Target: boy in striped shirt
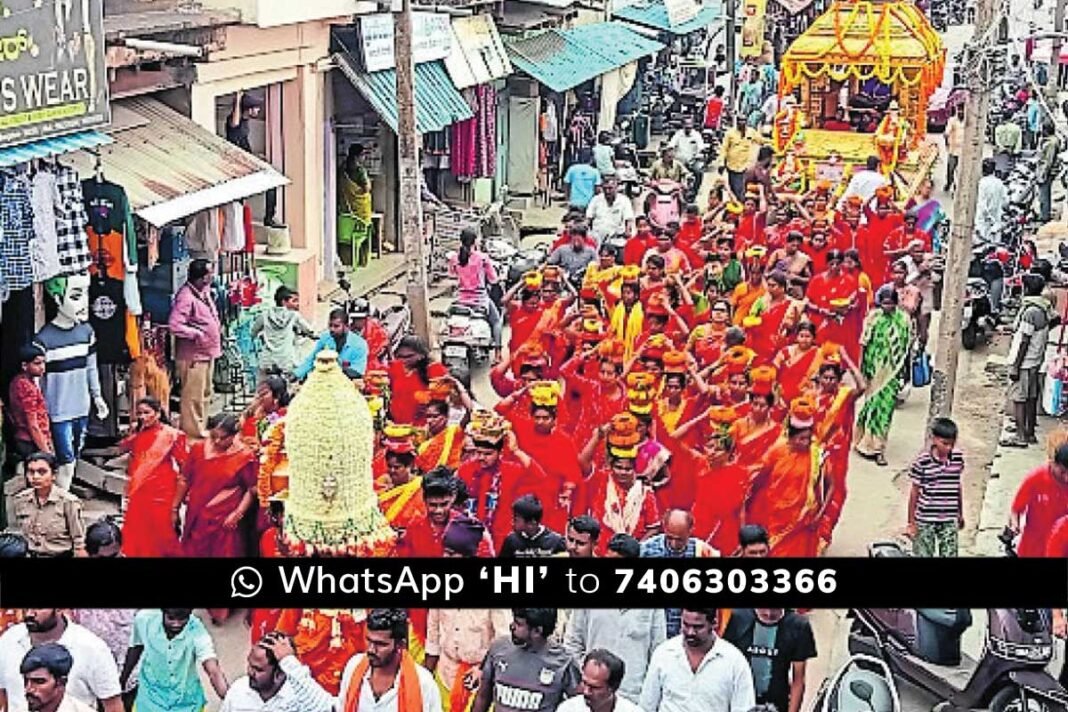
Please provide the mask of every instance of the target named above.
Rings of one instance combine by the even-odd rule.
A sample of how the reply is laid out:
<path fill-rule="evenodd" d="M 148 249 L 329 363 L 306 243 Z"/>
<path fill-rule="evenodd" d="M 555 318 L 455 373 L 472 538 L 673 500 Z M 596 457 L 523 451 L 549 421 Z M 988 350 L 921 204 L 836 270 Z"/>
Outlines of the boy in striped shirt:
<path fill-rule="evenodd" d="M 932 423 L 927 449 L 914 460 L 910 469 L 912 483 L 909 500 L 907 533 L 912 540 L 915 555 L 923 557 L 958 557 L 958 531 L 964 527 L 961 480 L 964 467 L 963 454 L 955 448 L 958 435 L 957 425 L 949 418 L 935 418 Z"/>

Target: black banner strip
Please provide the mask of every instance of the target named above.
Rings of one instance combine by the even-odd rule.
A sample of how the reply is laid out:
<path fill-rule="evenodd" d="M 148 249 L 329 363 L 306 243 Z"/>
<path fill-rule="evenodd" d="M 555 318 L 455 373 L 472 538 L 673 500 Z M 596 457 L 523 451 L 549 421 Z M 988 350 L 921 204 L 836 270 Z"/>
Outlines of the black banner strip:
<path fill-rule="evenodd" d="M 582 559 L 515 559 L 128 559 L 0 560 L 0 607 L 152 608 L 157 607 L 283 607 L 288 608 L 437 607 L 465 608 L 539 606 L 563 608 L 778 606 L 812 608 L 871 607 L 1062 607 L 1068 604 L 1068 559 L 967 558 L 945 559 Z"/>

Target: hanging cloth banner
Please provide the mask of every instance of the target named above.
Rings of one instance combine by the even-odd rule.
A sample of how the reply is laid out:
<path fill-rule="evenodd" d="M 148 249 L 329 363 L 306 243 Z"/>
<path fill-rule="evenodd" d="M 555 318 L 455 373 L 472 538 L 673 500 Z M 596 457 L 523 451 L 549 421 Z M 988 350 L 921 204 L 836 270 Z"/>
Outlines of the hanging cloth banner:
<path fill-rule="evenodd" d="M 738 54 L 744 59 L 757 58 L 762 54 L 764 41 L 765 18 L 767 6 L 767 0 L 745 0 L 743 7 L 744 22 L 742 28 L 742 45 Z"/>

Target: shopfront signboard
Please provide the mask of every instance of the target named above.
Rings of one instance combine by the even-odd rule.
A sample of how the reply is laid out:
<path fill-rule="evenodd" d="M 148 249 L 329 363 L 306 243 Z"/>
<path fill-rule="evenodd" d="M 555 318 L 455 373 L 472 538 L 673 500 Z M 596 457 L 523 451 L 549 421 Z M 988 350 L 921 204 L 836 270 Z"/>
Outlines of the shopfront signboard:
<path fill-rule="evenodd" d="M 412 12 L 412 51 L 416 64 L 444 59 L 449 56 L 452 49 L 453 35 L 450 16 L 442 13 L 422 12 Z M 360 17 L 359 22 L 362 57 L 365 71 L 372 72 L 395 68 L 394 43 L 394 18 L 392 14 L 384 13 Z"/>
<path fill-rule="evenodd" d="M 103 24 L 103 0 L 0 0 L 0 147 L 12 146 L 107 125 L 110 121 Z"/>

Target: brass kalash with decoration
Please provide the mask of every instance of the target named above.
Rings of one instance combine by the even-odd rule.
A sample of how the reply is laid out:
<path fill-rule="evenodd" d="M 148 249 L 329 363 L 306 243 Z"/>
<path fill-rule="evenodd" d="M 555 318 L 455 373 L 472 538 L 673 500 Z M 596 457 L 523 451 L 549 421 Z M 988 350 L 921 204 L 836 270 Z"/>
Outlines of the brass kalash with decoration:
<path fill-rule="evenodd" d="M 928 100 L 942 82 L 945 62 L 945 47 L 923 12 L 910 0 L 837 0 L 785 51 L 780 64 L 780 109 L 772 124 L 772 143 L 784 171 L 803 170 L 808 183 L 825 180 L 833 184 L 848 182 L 851 172 L 873 155 L 879 156 L 883 173 L 893 176 L 900 197 L 910 197 L 938 158 L 938 148 L 926 135 Z M 848 109 L 846 116 L 860 118 L 867 131 L 859 131 L 842 126 L 838 108 Z M 879 100 L 866 104 L 862 89 L 875 85 L 881 89 Z"/>

